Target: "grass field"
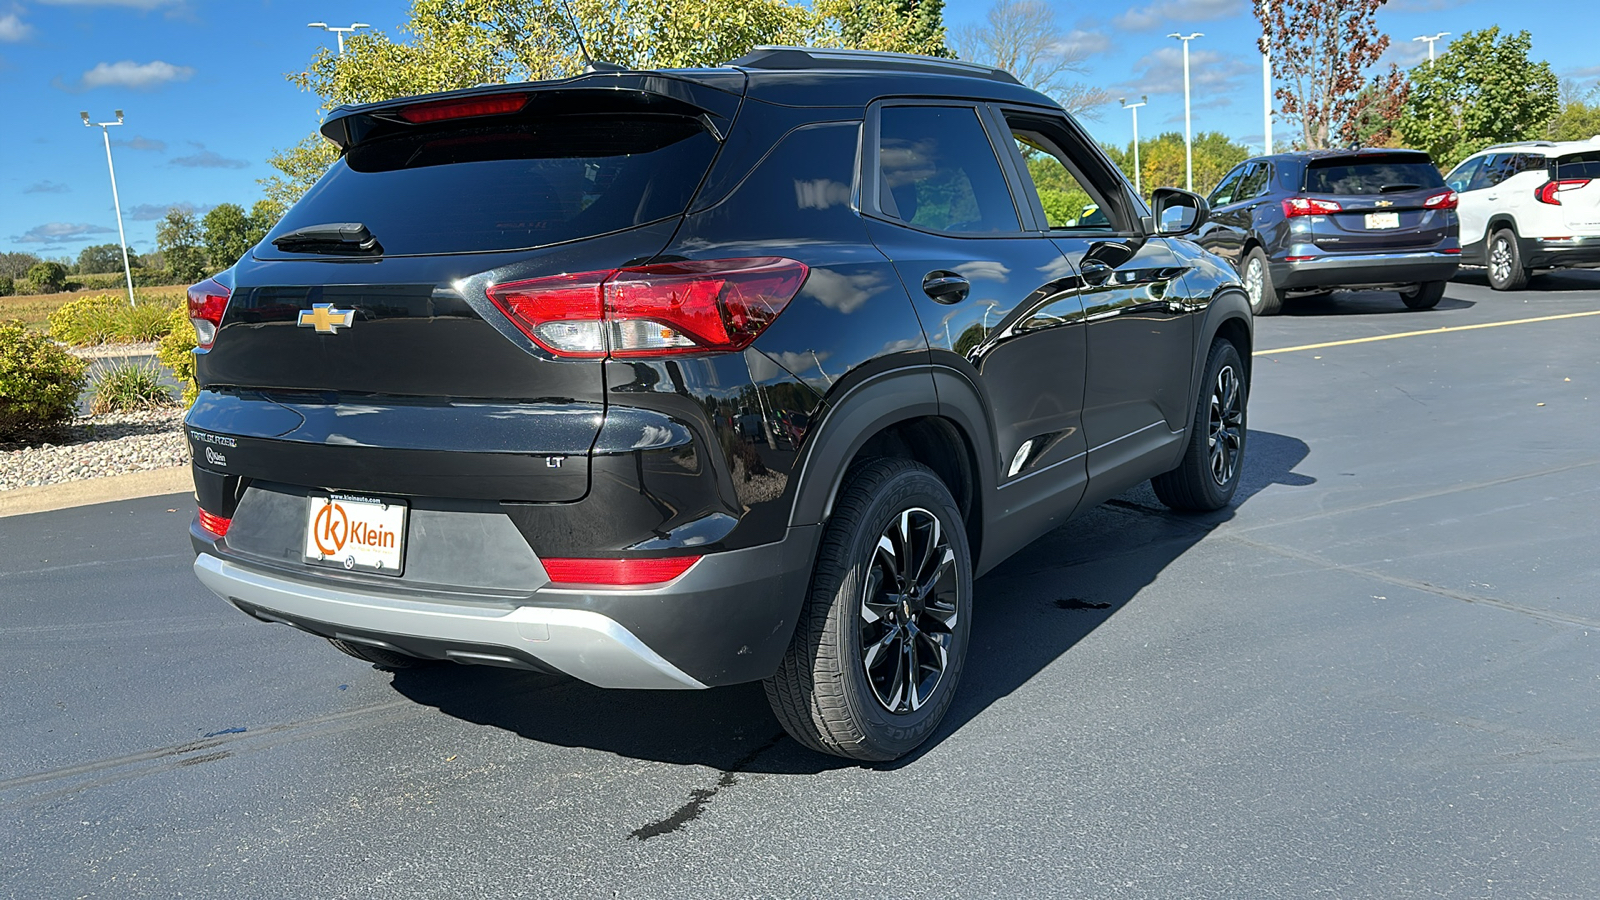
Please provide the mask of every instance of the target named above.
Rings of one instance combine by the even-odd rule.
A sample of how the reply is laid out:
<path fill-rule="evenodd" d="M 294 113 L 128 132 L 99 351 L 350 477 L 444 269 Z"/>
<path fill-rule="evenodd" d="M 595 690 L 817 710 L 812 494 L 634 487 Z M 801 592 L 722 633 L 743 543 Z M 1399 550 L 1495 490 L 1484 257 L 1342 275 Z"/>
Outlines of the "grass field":
<path fill-rule="evenodd" d="M 48 326 L 48 315 L 71 300 L 102 293 L 113 293 L 106 291 L 81 291 L 50 294 L 0 297 L 0 320 L 19 319 L 31 330 L 43 332 Z M 151 302 L 170 307 L 185 300 L 186 286 L 174 286 L 135 288 L 135 297 L 141 303 Z"/>

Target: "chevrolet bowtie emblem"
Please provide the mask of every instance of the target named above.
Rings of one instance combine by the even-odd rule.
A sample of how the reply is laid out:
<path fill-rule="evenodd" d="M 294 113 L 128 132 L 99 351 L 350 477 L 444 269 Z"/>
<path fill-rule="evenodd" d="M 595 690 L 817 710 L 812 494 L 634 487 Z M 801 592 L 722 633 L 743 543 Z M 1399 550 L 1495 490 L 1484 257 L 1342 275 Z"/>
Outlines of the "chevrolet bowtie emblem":
<path fill-rule="evenodd" d="M 313 327 L 318 333 L 327 334 L 337 333 L 338 328 L 352 326 L 355 317 L 353 309 L 337 309 L 327 303 L 317 303 L 309 310 L 299 312 L 298 325 L 302 327 Z"/>
<path fill-rule="evenodd" d="M 1378 207 L 1391 207 L 1394 205 L 1393 201 L 1379 200 L 1374 204 Z"/>

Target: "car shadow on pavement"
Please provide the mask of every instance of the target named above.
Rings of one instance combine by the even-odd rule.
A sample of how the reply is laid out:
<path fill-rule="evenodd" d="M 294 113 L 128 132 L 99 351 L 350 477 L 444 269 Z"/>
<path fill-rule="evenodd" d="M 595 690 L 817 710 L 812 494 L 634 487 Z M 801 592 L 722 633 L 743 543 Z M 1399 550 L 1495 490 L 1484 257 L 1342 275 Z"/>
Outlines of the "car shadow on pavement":
<path fill-rule="evenodd" d="M 1046 535 L 976 582 L 973 640 L 959 692 L 936 736 L 914 754 L 887 767 L 909 765 L 995 703 L 1017 690 L 1130 602 L 1172 562 L 1233 515 L 1233 507 L 1207 515 L 1177 515 L 1161 507 L 1146 482 Z M 785 737 L 771 715 L 760 683 L 698 691 L 614 691 L 595 688 L 572 679 L 500 669 L 447 665 L 395 671 L 392 686 L 402 695 L 463 721 L 506 730 L 540 743 L 596 749 L 629 758 L 716 768 L 728 778 L 737 773 L 809 774 L 858 764 L 809 751 Z M 1292 472 L 1310 452 L 1301 440 L 1268 432 L 1250 434 L 1243 475 L 1234 507 L 1271 485 L 1307 486 L 1315 480 Z"/>
<path fill-rule="evenodd" d="M 1446 294 L 1432 310 L 1410 310 L 1397 293 L 1385 291 L 1356 291 L 1287 299 L 1278 315 L 1286 317 L 1312 317 L 1405 314 L 1425 315 L 1436 311 L 1468 309 L 1476 305 L 1474 301 L 1460 299 Z"/>

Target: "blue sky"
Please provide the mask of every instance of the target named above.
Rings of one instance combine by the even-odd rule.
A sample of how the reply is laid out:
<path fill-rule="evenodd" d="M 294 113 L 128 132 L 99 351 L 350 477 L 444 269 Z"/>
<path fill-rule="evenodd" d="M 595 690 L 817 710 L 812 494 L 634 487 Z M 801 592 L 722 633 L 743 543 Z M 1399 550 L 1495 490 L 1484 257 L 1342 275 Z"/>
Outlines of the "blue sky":
<path fill-rule="evenodd" d="M 405 0 L 0 0 L 0 250 L 26 250 L 50 257 L 73 256 L 87 244 L 117 241 L 101 133 L 80 124 L 80 109 L 102 122 L 124 108 L 127 124 L 111 129 L 124 219 L 134 249 L 153 250 L 155 222 L 174 203 L 204 209 L 226 201 L 248 206 L 261 196 L 257 180 L 272 173 L 266 157 L 308 135 L 318 124 L 318 101 L 287 82 L 283 74 L 304 68 L 318 47 L 333 44 L 333 35 L 305 27 L 309 21 L 364 22 L 391 32 L 405 19 Z M 1105 87 L 1114 97 L 1150 95 L 1139 121 L 1144 134 L 1182 127 L 1181 57 L 1171 31 L 1205 33 L 1191 45 L 1195 130 L 1219 130 L 1252 144 L 1261 142 L 1260 61 L 1247 0 L 1157 0 L 1109 3 L 1055 2 L 1063 41 L 1087 55 L 1083 80 Z M 1509 4 L 1495 0 L 1392 0 L 1379 14 L 1379 26 L 1395 38 L 1394 60 L 1409 66 L 1426 53 L 1414 35 L 1475 30 L 1493 25 L 1532 32 L 1534 55 L 1550 60 L 1557 73 L 1593 86 L 1600 75 L 1588 28 L 1562 28 L 1589 3 L 1577 0 Z M 1132 134 L 1128 115 L 1113 102 L 1088 127 L 1100 139 L 1125 143 Z M 991 0 L 947 0 L 946 22 L 953 29 L 982 18 Z"/>

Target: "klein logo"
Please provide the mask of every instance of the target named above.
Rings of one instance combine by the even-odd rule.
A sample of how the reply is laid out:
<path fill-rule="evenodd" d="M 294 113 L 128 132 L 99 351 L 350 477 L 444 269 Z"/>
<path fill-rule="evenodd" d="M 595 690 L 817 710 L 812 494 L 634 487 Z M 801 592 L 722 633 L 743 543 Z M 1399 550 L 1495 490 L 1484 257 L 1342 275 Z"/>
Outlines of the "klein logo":
<path fill-rule="evenodd" d="M 227 467 L 227 457 L 208 446 L 203 449 L 205 449 L 205 457 L 208 463 L 220 467 Z"/>
<path fill-rule="evenodd" d="M 300 311 L 297 324 L 301 327 L 311 327 L 321 334 L 335 334 L 340 327 L 352 327 L 355 317 L 355 309 L 338 309 L 327 303 L 317 303 L 309 310 Z"/>
<path fill-rule="evenodd" d="M 329 501 L 317 513 L 312 524 L 312 538 L 319 552 L 326 557 L 334 556 L 349 543 L 361 547 L 382 549 L 395 547 L 397 538 L 394 532 L 380 525 L 375 527 L 358 519 L 352 522 L 345 508 L 340 503 Z"/>

